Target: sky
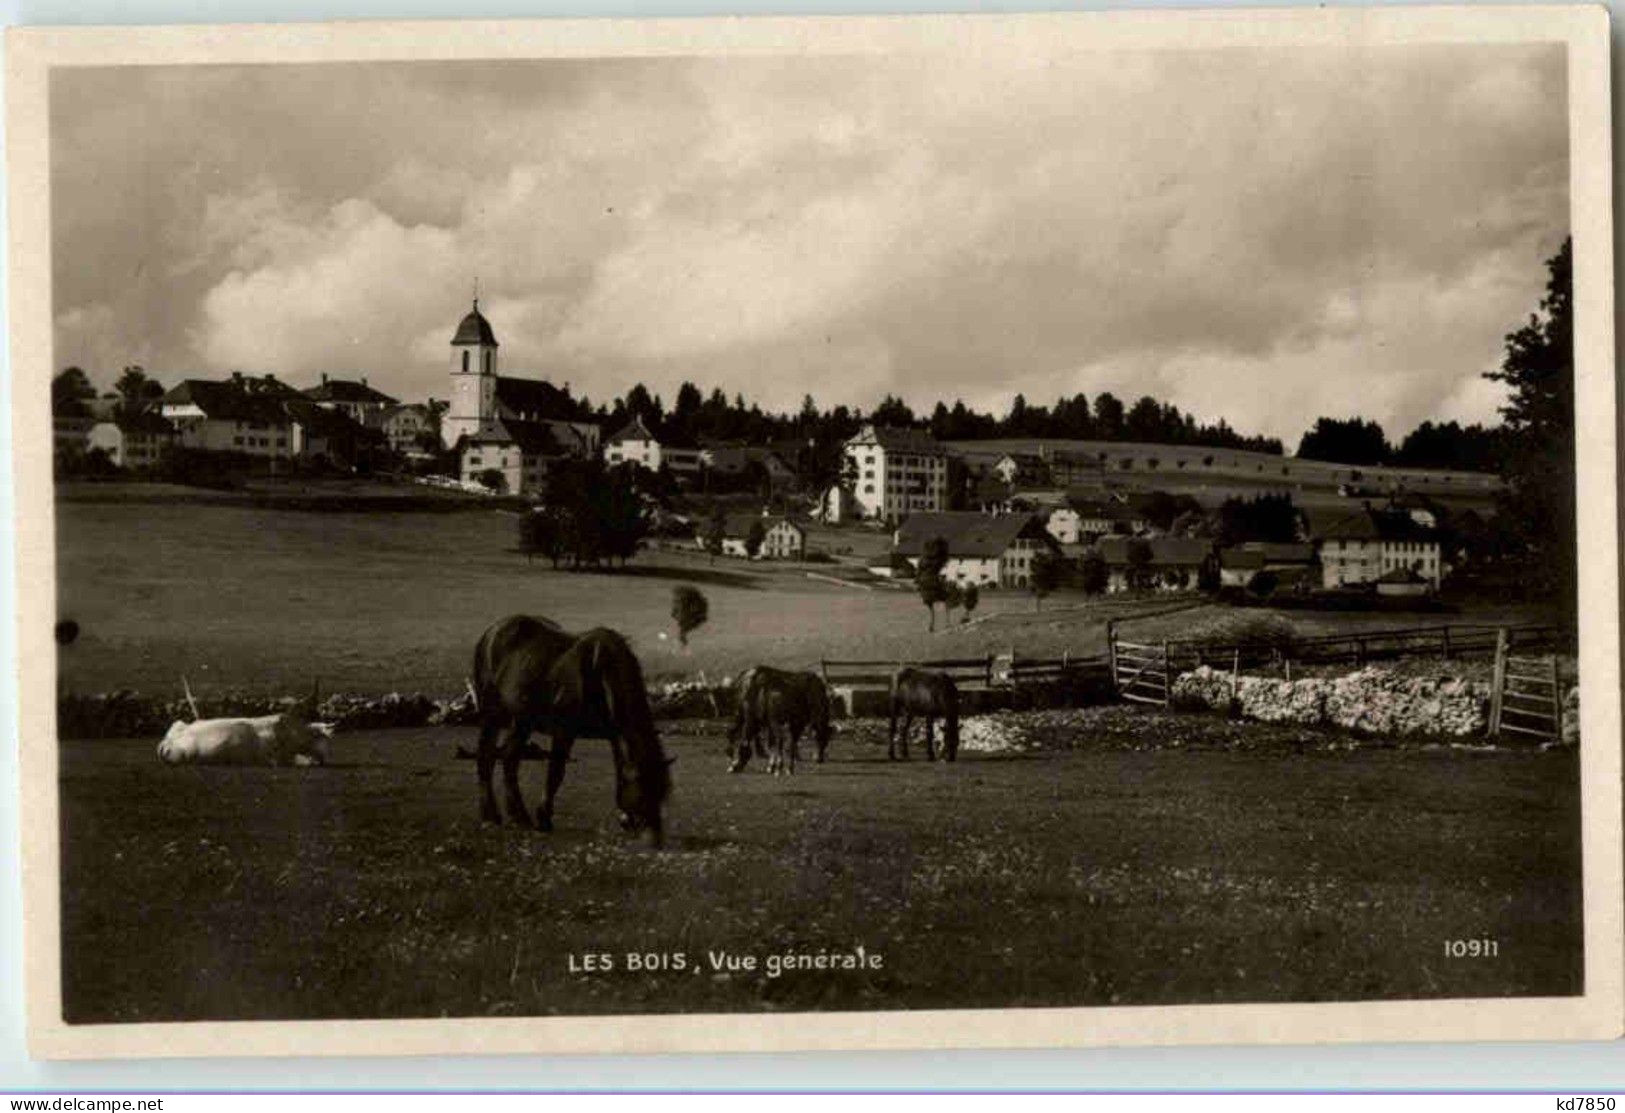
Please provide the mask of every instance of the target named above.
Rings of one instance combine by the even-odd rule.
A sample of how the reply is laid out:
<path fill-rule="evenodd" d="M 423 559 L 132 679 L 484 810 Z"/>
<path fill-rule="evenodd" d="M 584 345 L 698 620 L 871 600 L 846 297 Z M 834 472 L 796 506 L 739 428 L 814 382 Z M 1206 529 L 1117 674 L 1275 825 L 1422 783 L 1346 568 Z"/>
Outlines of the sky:
<path fill-rule="evenodd" d="M 1038 405 L 1077 393 L 1155 396 L 1199 417 L 1295 443 L 1318 416 L 1375 418 L 1395 440 L 1423 420 L 1495 421 L 1503 389 L 1481 378 L 1542 297 L 1546 261 L 1568 232 L 1568 146 L 1564 48 L 1537 44 L 1112 52 L 1046 49 L 926 57 L 668 58 L 358 64 L 83 68 L 56 72 L 51 90 L 55 366 L 80 365 L 104 388 L 130 363 L 166 383 L 243 371 L 310 386 L 323 374 L 359 378 L 405 401 L 447 396 L 451 337 L 475 289 L 499 340 L 502 373 L 547 378 L 601 403 L 641 381 L 669 402 L 684 379 L 786 411 L 803 400 L 870 408 L 890 392 L 925 413 L 940 399 L 1003 414 L 1017 392 Z"/>

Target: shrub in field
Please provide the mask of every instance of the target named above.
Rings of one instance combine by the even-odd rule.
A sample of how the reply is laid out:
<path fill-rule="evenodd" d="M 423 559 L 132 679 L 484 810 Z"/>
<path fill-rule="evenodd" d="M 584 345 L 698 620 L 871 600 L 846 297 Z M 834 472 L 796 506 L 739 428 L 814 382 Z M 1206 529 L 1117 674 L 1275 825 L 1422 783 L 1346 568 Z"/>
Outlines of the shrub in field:
<path fill-rule="evenodd" d="M 708 620 L 708 601 L 702 592 L 690 585 L 678 585 L 673 591 L 672 617 L 677 625 L 680 644 L 687 647 L 689 634 Z"/>
<path fill-rule="evenodd" d="M 961 592 L 962 622 L 968 622 L 972 613 L 976 608 L 979 602 L 980 594 L 979 588 L 974 584 L 967 584 Z"/>

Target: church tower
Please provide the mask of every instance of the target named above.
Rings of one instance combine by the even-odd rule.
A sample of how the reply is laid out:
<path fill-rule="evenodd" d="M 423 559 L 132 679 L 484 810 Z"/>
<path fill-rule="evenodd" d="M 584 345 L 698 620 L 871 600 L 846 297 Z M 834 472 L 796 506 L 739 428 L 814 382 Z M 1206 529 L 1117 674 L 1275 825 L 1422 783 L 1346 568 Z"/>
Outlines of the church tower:
<path fill-rule="evenodd" d="M 442 441 L 447 448 L 452 447 L 461 436 L 473 434 L 496 417 L 497 350 L 498 344 L 488 320 L 479 312 L 477 295 L 471 310 L 462 320 L 451 342 L 450 395 L 448 409 L 442 420 Z"/>

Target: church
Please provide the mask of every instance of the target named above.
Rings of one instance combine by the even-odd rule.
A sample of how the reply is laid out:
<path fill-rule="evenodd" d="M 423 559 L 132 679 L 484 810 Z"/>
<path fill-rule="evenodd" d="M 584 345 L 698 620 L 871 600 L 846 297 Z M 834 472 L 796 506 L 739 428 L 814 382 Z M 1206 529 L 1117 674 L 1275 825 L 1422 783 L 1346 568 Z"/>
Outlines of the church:
<path fill-rule="evenodd" d="M 599 452 L 600 430 L 596 423 L 579 420 L 568 393 L 543 380 L 499 376 L 498 372 L 498 342 L 490 323 L 480 311 L 477 296 L 469 313 L 462 319 L 451 341 L 450 402 L 441 424 L 443 445 L 458 452 L 460 479 L 473 483 L 492 469 L 502 475 L 504 493 L 527 494 L 539 490 L 549 460 L 564 457 L 590 458 Z"/>

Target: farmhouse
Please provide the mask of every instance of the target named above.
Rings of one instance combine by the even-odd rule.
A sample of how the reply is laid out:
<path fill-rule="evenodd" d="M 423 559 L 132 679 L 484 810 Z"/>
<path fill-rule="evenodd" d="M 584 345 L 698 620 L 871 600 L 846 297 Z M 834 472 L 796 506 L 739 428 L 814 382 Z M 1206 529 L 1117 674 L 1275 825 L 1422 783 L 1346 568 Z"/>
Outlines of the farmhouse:
<path fill-rule="evenodd" d="M 1064 542 L 1078 541 L 1112 535 L 1140 535 L 1150 530 L 1150 524 L 1144 515 L 1125 504 L 1111 499 L 1103 500 L 1073 497 L 1066 511 L 1059 511 L 1059 519 L 1052 513 L 1050 526 L 1051 532 Z"/>
<path fill-rule="evenodd" d="M 948 452 L 925 430 L 906 427 L 877 426 L 871 423 L 863 426 L 858 434 L 845 443 L 844 453 L 848 468 L 856 474 L 853 491 L 855 501 L 863 516 L 892 522 L 917 512 L 940 512 L 946 508 Z"/>
<path fill-rule="evenodd" d="M 1033 558 L 1042 551 L 1058 556 L 1060 549 L 1036 517 L 1021 514 L 989 515 L 971 512 L 914 513 L 904 520 L 894 535 L 894 551 L 916 565 L 933 539 L 941 538 L 947 545 L 948 559 L 942 571 L 943 579 L 962 585 L 1025 587 L 1030 583 Z"/>
<path fill-rule="evenodd" d="M 397 404 L 397 400 L 370 387 L 365 377 L 358 381 L 333 379 L 323 372 L 320 384 L 303 391 L 305 397 L 325 409 L 341 412 L 359 425 L 374 429 L 381 428 L 384 415 Z"/>
<path fill-rule="evenodd" d="M 410 453 L 422 450 L 426 439 L 432 432 L 429 409 L 427 405 L 413 403 L 392 406 L 386 409 L 379 420 L 379 425 L 390 448 L 397 453 Z"/>
<path fill-rule="evenodd" d="M 113 416 L 97 422 L 89 431 L 87 445 L 88 450 L 102 449 L 115 466 L 122 468 L 141 469 L 155 466 L 164 452 L 175 439 L 176 431 L 173 425 L 157 413 L 148 411 L 133 414 Z"/>
<path fill-rule="evenodd" d="M 1220 550 L 1220 586 L 1246 588 L 1260 572 L 1272 572 L 1277 585 L 1300 584 L 1311 587 L 1318 584 L 1314 545 L 1299 543 L 1246 542 Z"/>
<path fill-rule="evenodd" d="M 1367 507 L 1320 529 L 1315 539 L 1318 543 L 1323 574 L 1323 586 L 1330 589 L 1378 583 L 1386 573 L 1409 568 L 1429 584 L 1429 590 L 1437 591 L 1442 574 L 1440 543 L 1437 531 L 1415 520 L 1408 512 L 1401 510 L 1378 510 Z"/>
<path fill-rule="evenodd" d="M 805 530 L 787 518 L 762 514 L 733 514 L 725 519 L 721 545 L 721 555 L 755 559 L 800 560 L 805 552 Z M 709 527 L 702 526 L 695 534 L 696 548 L 705 549 Z M 759 546 L 754 556 L 750 551 L 750 542 L 753 532 L 759 529 L 761 533 Z"/>
<path fill-rule="evenodd" d="M 451 394 L 447 410 L 441 421 L 442 446 L 453 449 L 460 438 L 477 434 L 496 422 L 556 422 L 569 424 L 575 432 L 572 439 L 585 443 L 587 456 L 598 452 L 600 431 L 596 423 L 579 420 L 578 408 L 566 392 L 543 380 L 499 376 L 498 371 L 498 343 L 490 324 L 479 310 L 477 297 L 470 312 L 463 318 L 451 342 Z"/>
<path fill-rule="evenodd" d="M 1166 537 L 1148 538 L 1109 536 L 1098 540 L 1096 551 L 1105 561 L 1108 572 L 1107 590 L 1114 593 L 1130 590 L 1179 590 L 1196 588 L 1202 569 L 1214 560 L 1211 542 L 1203 539 Z"/>
<path fill-rule="evenodd" d="M 605 460 L 611 465 L 631 463 L 650 471 L 659 471 L 663 468 L 678 476 L 695 477 L 700 474 L 704 465 L 704 454 L 700 448 L 679 443 L 673 438 L 659 439 L 651 432 L 641 416 L 636 415 L 604 442 L 603 451 Z"/>
<path fill-rule="evenodd" d="M 472 434 L 462 437 L 459 473 L 465 483 L 482 481 L 481 477 L 493 469 L 502 475 L 501 492 L 512 494 L 531 494 L 539 491 L 546 474 L 548 461 L 580 454 L 579 447 L 558 436 L 554 424 L 513 419 L 496 419 Z M 557 432 L 569 433 L 568 423 L 557 423 L 564 427 Z"/>

